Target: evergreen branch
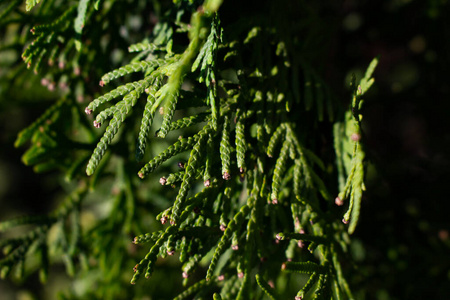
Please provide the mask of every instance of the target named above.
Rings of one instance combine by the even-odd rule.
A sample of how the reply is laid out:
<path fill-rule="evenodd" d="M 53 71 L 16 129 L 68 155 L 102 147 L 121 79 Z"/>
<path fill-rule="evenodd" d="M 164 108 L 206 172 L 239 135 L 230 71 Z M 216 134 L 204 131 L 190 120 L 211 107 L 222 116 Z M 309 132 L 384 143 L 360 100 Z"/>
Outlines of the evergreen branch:
<path fill-rule="evenodd" d="M 195 173 L 197 168 L 198 161 L 200 158 L 200 154 L 204 145 L 204 142 L 206 142 L 209 134 L 212 130 L 208 123 L 198 134 L 199 138 L 190 154 L 189 160 L 187 164 L 186 169 L 180 189 L 173 206 L 172 212 L 171 223 L 177 223 L 180 214 L 188 192 L 190 188 L 195 177 Z"/>
<path fill-rule="evenodd" d="M 124 76 L 132 73 L 144 71 L 151 70 L 160 65 L 161 61 L 157 60 L 153 60 L 151 61 L 144 61 L 132 62 L 129 64 L 107 73 L 103 75 L 100 82 L 100 86 L 103 86 L 113 80 Z"/>
<path fill-rule="evenodd" d="M 171 123 L 170 126 L 169 131 L 172 131 L 186 128 L 197 124 L 203 122 L 209 121 L 210 117 L 210 113 L 206 112 L 208 113 L 200 113 L 196 115 L 190 116 L 183 118 Z"/>
<path fill-rule="evenodd" d="M 216 248 L 212 259 L 207 271 L 206 280 L 208 281 L 212 278 L 213 272 L 218 261 L 218 260 L 223 253 L 225 249 L 224 248 L 232 234 L 239 228 L 250 211 L 250 209 L 246 204 L 240 208 L 239 212 L 235 214 L 234 218 L 229 222 L 224 233 L 221 238 L 221 239 Z"/>
<path fill-rule="evenodd" d="M 97 145 L 90 159 L 87 167 L 86 172 L 88 176 L 92 175 L 97 167 L 107 148 L 118 131 L 121 125 L 125 119 L 130 110 L 136 103 L 138 99 L 150 83 L 150 79 L 145 79 L 140 81 L 135 85 L 135 89 L 125 96 L 122 101 L 118 102 L 112 118 L 104 134 Z"/>
<path fill-rule="evenodd" d="M 223 179 L 228 180 L 230 179 L 230 147 L 231 149 L 230 142 L 230 136 L 229 138 L 230 130 L 230 125 L 229 116 L 225 114 L 223 124 L 222 136 L 220 144 L 220 156 L 222 164 L 222 173 Z"/>
<path fill-rule="evenodd" d="M 86 114 L 90 114 L 100 105 L 110 101 L 115 98 L 128 94 L 137 89 L 140 95 L 150 84 L 152 77 L 148 77 L 144 79 L 136 82 L 128 83 L 119 87 L 104 95 L 94 100 L 87 106 L 85 110 Z"/>
<path fill-rule="evenodd" d="M 283 133 L 285 132 L 285 128 L 284 124 L 280 124 L 274 132 L 271 137 L 266 151 L 268 156 L 272 158 L 273 154 L 274 149 L 281 138 Z"/>
<path fill-rule="evenodd" d="M 134 268 L 134 274 L 131 280 L 131 284 L 135 284 L 144 270 L 144 267 L 146 270 L 145 275 L 146 279 L 150 277 L 153 270 L 153 265 L 157 258 L 160 248 L 170 235 L 171 235 L 177 230 L 174 226 L 169 226 L 164 232 L 160 232 L 160 235 L 158 239 L 147 254 Z"/>
<path fill-rule="evenodd" d="M 273 204 L 277 204 L 279 199 L 278 194 L 281 183 L 281 180 L 285 170 L 288 153 L 290 147 L 290 143 L 286 140 L 285 140 L 280 151 L 280 154 L 276 162 L 272 181 L 272 191 L 271 196 L 272 202 Z"/>
<path fill-rule="evenodd" d="M 152 172 L 164 162 L 170 158 L 193 147 L 199 138 L 198 134 L 193 136 L 194 137 L 183 138 L 179 140 L 150 161 L 139 171 L 138 176 L 141 178 L 143 178 Z"/>

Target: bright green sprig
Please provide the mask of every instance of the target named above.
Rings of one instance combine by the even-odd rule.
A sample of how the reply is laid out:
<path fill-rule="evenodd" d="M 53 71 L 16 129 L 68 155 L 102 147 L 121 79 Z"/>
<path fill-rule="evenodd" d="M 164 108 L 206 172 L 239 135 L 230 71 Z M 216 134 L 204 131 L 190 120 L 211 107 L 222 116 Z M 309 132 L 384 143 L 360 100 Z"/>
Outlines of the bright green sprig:
<path fill-rule="evenodd" d="M 118 131 L 121 125 L 125 119 L 131 109 L 136 103 L 141 94 L 143 93 L 145 88 L 150 84 L 150 79 L 146 79 L 139 82 L 142 84 L 136 86 L 135 89 L 125 96 L 122 101 L 118 102 L 112 118 L 104 134 L 97 145 L 89 161 L 86 171 L 87 175 L 89 176 L 93 174 L 95 170 L 103 156 L 107 148 Z"/>
<path fill-rule="evenodd" d="M 152 85 L 148 89 L 148 95 L 146 104 L 144 110 L 138 137 L 136 148 L 136 160 L 141 161 L 144 155 L 148 137 L 155 113 L 159 104 L 156 101 L 156 93 L 160 86 L 162 80 L 162 76 L 157 76 Z"/>
<path fill-rule="evenodd" d="M 181 171 L 179 172 L 168 174 L 170 175 L 166 177 L 162 177 L 159 182 L 163 185 L 171 185 L 178 182 L 182 181 L 185 173 L 185 171 Z"/>
<path fill-rule="evenodd" d="M 151 69 L 153 69 L 158 66 L 162 62 L 158 60 L 153 60 L 151 61 L 144 61 L 132 62 L 129 64 L 112 71 L 103 75 L 101 79 L 100 84 L 102 86 L 109 83 L 109 82 L 113 80 L 124 76 L 132 73 L 144 71 Z"/>
<path fill-rule="evenodd" d="M 195 173 L 198 167 L 198 160 L 200 159 L 200 155 L 205 142 L 208 140 L 209 134 L 212 130 L 212 129 L 208 123 L 199 133 L 198 136 L 199 136 L 198 140 L 190 154 L 185 173 L 181 186 L 176 198 L 175 202 L 173 206 L 172 213 L 171 222 L 177 223 L 180 214 L 187 196 L 189 190 L 195 177 Z"/>
<path fill-rule="evenodd" d="M 210 118 L 210 113 L 199 113 L 199 114 L 182 118 L 176 121 L 171 123 L 169 131 L 171 131 L 186 128 L 195 125 L 199 123 L 208 121 Z"/>
<path fill-rule="evenodd" d="M 165 99 L 165 105 L 163 109 L 164 114 L 163 119 L 160 130 L 158 131 L 157 136 L 164 139 L 169 131 L 171 122 L 176 109 L 176 105 L 179 97 L 179 91 L 181 87 L 182 81 L 180 77 L 180 80 L 173 82 L 169 82 L 158 91 L 157 96 L 158 98 Z"/>
<path fill-rule="evenodd" d="M 148 87 L 150 83 L 152 78 L 149 77 L 142 80 L 135 82 L 125 84 L 98 98 L 93 100 L 86 108 L 85 111 L 87 114 L 91 114 L 100 105 L 110 101 L 115 98 L 128 94 L 137 89 L 140 95 L 144 90 L 144 89 Z"/>
<path fill-rule="evenodd" d="M 196 135 L 195 136 L 181 139 L 169 147 L 149 162 L 139 171 L 138 176 L 141 178 L 143 178 L 152 172 L 164 162 L 168 159 L 174 156 L 191 148 L 197 141 L 200 136 Z"/>
<path fill-rule="evenodd" d="M 105 109 L 96 115 L 96 117 L 94 123 L 94 127 L 95 127 L 99 128 L 104 122 L 106 120 L 112 116 L 114 115 L 114 114 L 118 109 L 118 107 L 116 106 L 112 106 L 110 107 Z"/>
<path fill-rule="evenodd" d="M 146 268 L 145 277 L 148 278 L 151 276 L 153 265 L 156 260 L 157 256 L 159 252 L 160 248 L 163 244 L 169 237 L 171 235 L 175 233 L 177 229 L 173 226 L 169 226 L 164 232 L 160 232 L 160 235 L 158 239 L 144 258 L 135 266 L 134 271 L 135 272 L 131 280 L 131 284 L 135 284 L 138 279 Z"/>
<path fill-rule="evenodd" d="M 277 145 L 286 129 L 285 128 L 284 124 L 280 124 L 274 132 L 271 137 L 266 151 L 268 156 L 271 157 L 274 155 L 273 151 Z"/>
<path fill-rule="evenodd" d="M 152 233 L 146 233 L 142 235 L 137 236 L 133 239 L 133 243 L 136 244 L 141 244 L 157 240 L 160 234 L 159 232 L 154 232 Z"/>
<path fill-rule="evenodd" d="M 223 124 L 222 136 L 220 144 L 220 156 L 222 164 L 222 175 L 225 180 L 231 179 L 230 178 L 230 150 L 231 146 L 230 145 L 230 136 L 229 138 L 230 130 L 230 123 L 229 116 L 225 114 Z"/>
<path fill-rule="evenodd" d="M 215 250 L 213 257 L 207 271 L 206 280 L 210 280 L 212 278 L 212 274 L 218 261 L 220 257 L 223 253 L 225 249 L 224 248 L 227 243 L 229 239 L 232 235 L 243 222 L 245 218 L 248 214 L 250 212 L 250 208 L 246 205 L 241 207 L 238 213 L 236 213 L 233 219 L 229 222 L 223 235 Z"/>

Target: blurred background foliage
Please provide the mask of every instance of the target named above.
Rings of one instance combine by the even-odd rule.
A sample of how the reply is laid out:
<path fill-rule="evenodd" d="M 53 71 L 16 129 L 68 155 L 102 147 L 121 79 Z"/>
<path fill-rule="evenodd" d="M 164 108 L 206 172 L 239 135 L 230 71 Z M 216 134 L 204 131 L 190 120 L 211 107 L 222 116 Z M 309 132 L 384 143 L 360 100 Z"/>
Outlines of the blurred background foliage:
<path fill-rule="evenodd" d="M 339 91 L 348 84 L 351 73 L 361 74 L 369 61 L 378 54 L 382 57 L 375 73 L 376 83 L 366 100 L 364 124 L 370 162 L 367 189 L 363 199 L 360 221 L 353 238 L 352 251 L 356 265 L 356 271 L 350 281 L 358 299 L 450 299 L 450 220 L 449 216 L 450 148 L 450 90 L 448 71 L 450 67 L 450 13 L 448 0 L 400 0 L 366 1 L 347 0 L 318 2 L 312 11 L 317 12 L 316 37 L 313 41 L 319 49 L 317 57 L 311 54 L 311 65 L 316 60 L 326 60 L 325 79 Z M 20 162 L 23 149 L 15 149 L 13 145 L 18 132 L 39 117 L 49 105 L 62 95 L 41 84 L 40 77 L 30 74 L 21 82 L 11 82 L 12 72 L 23 72 L 26 67 L 18 55 L 23 49 L 23 41 L 17 40 L 16 48 L 6 49 L 1 47 L 18 37 L 11 36 L 12 32 L 1 31 L 0 63 L 0 220 L 26 214 L 43 214 L 54 208 L 64 195 L 64 182 L 57 172 L 37 174 Z M 113 62 L 105 70 L 111 70 L 121 65 L 128 45 L 139 40 L 150 28 L 145 26 L 152 22 L 153 13 L 144 6 L 130 6 L 130 1 L 123 1 L 127 14 L 114 16 L 123 20 L 121 28 L 109 28 L 116 50 L 110 53 L 112 58 L 99 63 Z M 42 289 L 36 274 L 31 276 L 26 283 L 14 283 L 9 280 L 0 281 L 0 299 L 52 299 L 55 292 L 70 284 L 63 267 L 57 265 L 52 267 L 48 284 Z M 165 290 L 163 281 L 179 280 L 179 272 L 168 264 L 165 274 L 157 271 L 151 285 L 141 286 L 150 290 L 158 287 L 160 296 L 174 292 Z M 240 15 L 238 10 L 223 13 Z M 224 5 L 225 10 L 234 5 Z M 328 24 L 340 24 L 336 28 Z"/>

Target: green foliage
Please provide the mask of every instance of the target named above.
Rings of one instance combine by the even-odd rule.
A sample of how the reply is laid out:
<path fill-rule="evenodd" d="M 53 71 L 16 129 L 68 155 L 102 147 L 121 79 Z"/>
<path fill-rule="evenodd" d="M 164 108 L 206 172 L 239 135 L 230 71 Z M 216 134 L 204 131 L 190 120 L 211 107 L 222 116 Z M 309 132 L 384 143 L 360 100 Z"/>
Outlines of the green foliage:
<path fill-rule="evenodd" d="M 148 279 L 160 270 L 159 260 L 178 253 L 185 285 L 191 285 L 175 298 L 251 299 L 261 296 L 261 290 L 271 299 L 290 292 L 272 288 L 264 278 L 286 278 L 284 272 L 305 273 L 310 276 L 305 284 L 297 286 L 297 299 L 301 299 L 310 291 L 314 299 L 353 298 L 339 263 L 347 259 L 348 236 L 344 225 L 340 223 L 342 212 L 333 207 L 331 194 L 339 194 L 335 201 L 339 206 L 349 199 L 348 211 L 343 215 L 344 224 L 350 222 L 348 232 L 353 234 L 358 219 L 362 194 L 364 189 L 365 155 L 361 128 L 363 96 L 373 83 L 372 75 L 377 59 L 372 63 L 358 86 L 353 79 L 351 94 L 351 110 L 340 115 L 330 89 L 314 67 L 307 64 L 300 43 L 290 41 L 294 32 L 274 10 L 271 21 L 258 12 L 244 20 L 233 21 L 219 14 L 222 1 L 208 0 L 202 4 L 195 1 L 139 3 L 142 7 L 150 5 L 161 17 L 149 37 L 128 47 L 129 52 L 138 52 L 133 60 L 101 76 L 99 88 L 71 77 L 69 90 L 35 122 L 20 133 L 15 143 L 16 148 L 32 142 L 23 159 L 27 165 L 35 165 L 38 172 L 58 167 L 75 188 L 67 202 L 47 217 L 32 217 L 0 223 L 1 232 L 24 223 L 37 227 L 24 237 L 2 240 L 1 245 L 6 255 L 0 262 L 2 276 L 7 277 L 13 267 L 22 271 L 28 254 L 40 253 L 42 278 L 46 277 L 49 263 L 61 258 L 65 261 L 68 273 L 81 279 L 97 272 L 96 281 L 102 288 L 88 291 L 82 297 L 130 298 L 119 294 L 124 289 L 142 297 L 146 290 L 138 287 L 143 274 Z M 54 5 L 65 13 L 53 19 L 46 13 L 46 25 L 35 26 L 32 32 L 37 36 L 23 54 L 24 61 L 41 72 L 40 64 L 45 56 L 52 60 L 59 55 L 74 66 L 75 77 L 88 75 L 86 70 L 106 53 L 104 44 L 95 41 L 85 42 L 85 37 L 96 39 L 94 20 L 107 20 L 111 11 L 121 11 L 117 3 L 82 0 L 75 6 Z M 91 208 L 83 202 L 99 204 L 106 194 L 109 207 L 103 217 L 86 225 L 82 221 L 83 212 Z M 327 155 L 320 155 L 319 124 L 334 137 L 334 149 L 326 149 Z M 161 184 L 176 187 L 166 193 L 152 181 L 160 168 L 169 175 L 160 179 Z M 85 90 L 90 87 L 91 95 L 103 92 L 82 109 Z M 182 157 L 181 171 L 175 172 L 167 165 L 176 157 Z M 117 80 L 119 86 L 105 92 L 103 86 Z M 59 227 L 59 235 L 51 241 L 49 231 Z M 131 289 L 123 279 L 128 274 L 136 289 Z M 108 121 L 108 126 L 100 136 L 95 130 Z M 63 50 L 53 50 L 59 40 L 66 42 Z M 153 129 L 156 134 L 149 151 L 147 146 Z M 40 1 L 27 1 L 27 11 Z M 135 265 L 133 276 L 127 273 L 133 260 Z M 137 246 L 130 252 L 130 235 Z M 88 76 L 97 83 L 98 71 Z M 61 71 L 45 68 L 51 76 Z M 133 158 L 148 161 L 142 167 Z M 93 127 L 88 121 L 95 112 Z M 94 266 L 86 264 L 87 259 L 95 261 Z M 163 115 L 158 121 L 157 111 Z M 112 191 L 104 191 L 112 184 Z M 56 250 L 48 249 L 54 243 Z"/>

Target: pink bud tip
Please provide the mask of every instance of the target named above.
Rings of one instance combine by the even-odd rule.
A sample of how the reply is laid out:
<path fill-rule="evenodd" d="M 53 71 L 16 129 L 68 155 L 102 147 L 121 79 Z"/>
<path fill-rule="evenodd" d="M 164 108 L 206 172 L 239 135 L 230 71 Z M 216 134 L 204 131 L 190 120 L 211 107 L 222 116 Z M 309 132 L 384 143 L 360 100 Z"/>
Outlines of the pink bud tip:
<path fill-rule="evenodd" d="M 178 162 L 178 167 L 182 169 L 186 168 L 185 167 L 185 164 L 182 162 Z"/>
<path fill-rule="evenodd" d="M 243 167 L 241 167 L 240 166 L 239 171 L 241 174 L 245 172 L 244 171 Z"/>
<path fill-rule="evenodd" d="M 300 296 L 297 296 L 296 295 L 295 300 L 301 300 L 304 299 Z"/>
<path fill-rule="evenodd" d="M 101 127 L 101 123 L 94 120 L 93 123 L 94 127 L 99 128 Z"/>
<path fill-rule="evenodd" d="M 223 231 L 227 230 L 226 229 L 226 225 L 222 224 L 220 226 L 220 230 Z"/>
<path fill-rule="evenodd" d="M 135 272 L 138 270 L 139 264 L 136 264 L 133 269 L 134 273 Z"/>
<path fill-rule="evenodd" d="M 272 202 L 271 202 L 273 205 L 277 205 L 278 203 L 278 199 L 272 199 Z"/>
<path fill-rule="evenodd" d="M 244 277 L 244 273 L 243 272 L 239 272 L 238 274 L 238 278 L 243 278 Z"/>
<path fill-rule="evenodd" d="M 166 216 L 163 216 L 160 220 L 160 221 L 163 225 L 167 223 L 168 219 Z"/>
<path fill-rule="evenodd" d="M 223 281 L 225 278 L 225 276 L 223 275 L 219 275 L 217 279 L 220 281 Z"/>
<path fill-rule="evenodd" d="M 361 139 L 361 135 L 357 133 L 353 133 L 351 136 L 351 140 L 355 142 L 357 142 Z"/>
<path fill-rule="evenodd" d="M 222 177 L 223 177 L 224 180 L 228 180 L 232 177 L 231 176 L 228 172 L 224 172 Z"/>
<path fill-rule="evenodd" d="M 161 177 L 159 181 L 159 182 L 161 185 L 165 185 L 167 183 L 167 179 L 165 177 Z"/>
<path fill-rule="evenodd" d="M 349 220 L 347 220 L 344 218 L 343 217 L 342 221 L 344 224 L 348 224 L 349 222 Z"/>
<path fill-rule="evenodd" d="M 209 179 L 204 181 L 204 186 L 206 187 L 210 187 L 211 186 L 211 182 Z"/>
<path fill-rule="evenodd" d="M 170 250 L 170 252 L 168 249 L 167 253 L 169 256 L 173 256 L 175 253 L 175 251 L 174 250 Z"/>
<path fill-rule="evenodd" d="M 87 106 L 85 109 L 85 113 L 88 115 L 90 115 L 93 111 L 93 110 L 88 108 Z"/>
<path fill-rule="evenodd" d="M 239 247 L 238 245 L 232 245 L 232 250 L 236 251 L 240 248 Z"/>
<path fill-rule="evenodd" d="M 335 203 L 337 206 L 341 206 L 345 203 L 343 201 L 340 197 L 336 197 L 335 199 Z"/>
<path fill-rule="evenodd" d="M 283 263 L 281 267 L 282 270 L 285 270 L 287 266 L 286 267 L 286 263 Z"/>
<path fill-rule="evenodd" d="M 299 248 L 303 248 L 304 246 L 304 244 L 302 240 L 299 240 L 297 244 Z"/>
<path fill-rule="evenodd" d="M 186 272 L 183 272 L 182 275 L 183 278 L 188 278 L 189 276 L 190 275 Z"/>
<path fill-rule="evenodd" d="M 102 79 L 99 83 L 99 84 L 102 88 L 105 84 L 105 83 Z"/>
<path fill-rule="evenodd" d="M 144 178 L 144 174 L 140 172 L 138 174 L 138 178 L 139 176 L 142 180 Z"/>
<path fill-rule="evenodd" d="M 277 234 L 276 237 L 277 240 L 282 240 L 283 239 L 281 235 L 279 234 Z"/>

